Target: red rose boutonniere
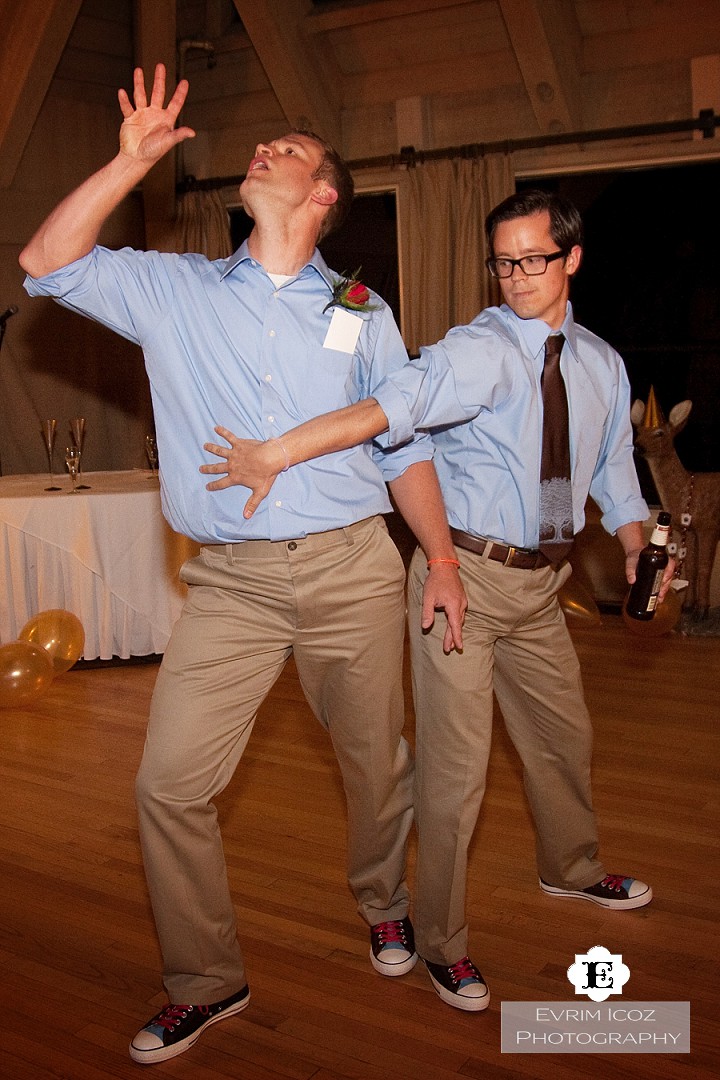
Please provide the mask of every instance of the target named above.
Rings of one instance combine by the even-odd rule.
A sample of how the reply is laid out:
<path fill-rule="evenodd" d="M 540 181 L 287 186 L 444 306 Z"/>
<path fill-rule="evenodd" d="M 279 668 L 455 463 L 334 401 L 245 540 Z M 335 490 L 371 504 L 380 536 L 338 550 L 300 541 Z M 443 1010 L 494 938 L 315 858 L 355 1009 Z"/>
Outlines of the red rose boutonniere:
<path fill-rule="evenodd" d="M 353 311 L 361 312 L 373 310 L 375 306 L 370 303 L 370 294 L 367 288 L 358 278 L 360 268 L 351 276 L 344 276 L 335 281 L 332 292 L 332 298 L 323 310 L 323 314 L 333 306 L 340 306 Z"/>

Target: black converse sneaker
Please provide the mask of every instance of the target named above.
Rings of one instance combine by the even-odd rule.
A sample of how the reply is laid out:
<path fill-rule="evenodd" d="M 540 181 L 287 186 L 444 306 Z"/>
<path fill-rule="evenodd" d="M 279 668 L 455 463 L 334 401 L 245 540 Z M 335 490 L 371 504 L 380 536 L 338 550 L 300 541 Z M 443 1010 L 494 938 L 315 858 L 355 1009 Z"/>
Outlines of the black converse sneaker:
<path fill-rule="evenodd" d="M 415 950 L 414 933 L 411 920 L 407 916 L 401 920 L 386 921 L 371 927 L 371 941 L 370 958 L 374 969 L 386 976 L 401 976 L 412 970 L 419 958 Z"/>
<path fill-rule="evenodd" d="M 424 961 L 435 989 L 442 1000 L 453 1007 L 466 1011 L 481 1011 L 487 1008 L 490 1002 L 489 991 L 480 972 L 470 960 L 467 955 L 453 965 L 446 966 Z"/>
<path fill-rule="evenodd" d="M 249 989 L 246 985 L 241 991 L 225 999 L 211 1005 L 182 1005 L 168 1004 L 137 1033 L 131 1042 L 129 1050 L 131 1058 L 136 1062 L 146 1064 L 161 1062 L 181 1054 L 192 1046 L 206 1028 L 216 1022 L 241 1011 L 248 1005 L 250 997 Z"/>
<path fill-rule="evenodd" d="M 609 874 L 596 884 L 583 889 L 567 890 L 552 886 L 540 879 L 540 886 L 545 893 L 554 896 L 585 899 L 604 907 L 613 909 L 628 910 L 644 906 L 652 900 L 653 893 L 651 887 L 638 879 Z"/>

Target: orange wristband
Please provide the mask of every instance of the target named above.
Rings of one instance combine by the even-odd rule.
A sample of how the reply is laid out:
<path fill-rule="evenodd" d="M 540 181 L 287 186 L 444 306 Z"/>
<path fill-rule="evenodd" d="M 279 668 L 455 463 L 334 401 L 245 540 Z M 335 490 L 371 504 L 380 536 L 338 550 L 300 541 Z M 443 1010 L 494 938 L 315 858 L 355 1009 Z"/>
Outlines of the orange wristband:
<path fill-rule="evenodd" d="M 451 558 L 435 558 L 428 560 L 427 565 L 428 569 L 435 564 L 448 564 L 453 565 L 458 568 L 460 567 L 460 563 L 458 560 Z"/>

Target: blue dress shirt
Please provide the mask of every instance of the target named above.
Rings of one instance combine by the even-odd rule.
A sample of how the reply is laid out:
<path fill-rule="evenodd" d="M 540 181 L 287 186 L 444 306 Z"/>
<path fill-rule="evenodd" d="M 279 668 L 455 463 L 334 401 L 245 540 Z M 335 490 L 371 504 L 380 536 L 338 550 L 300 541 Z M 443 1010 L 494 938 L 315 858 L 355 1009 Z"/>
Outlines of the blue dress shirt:
<path fill-rule="evenodd" d="M 371 296 L 372 310 L 348 316 L 362 321 L 356 346 L 323 347 L 335 308 L 325 312 L 335 280 L 318 251 L 296 277 L 277 289 L 261 265 L 250 256 L 246 242 L 231 258 L 212 262 L 201 256 L 96 248 L 79 260 L 40 279 L 26 278 L 25 287 L 30 295 L 49 295 L 70 309 L 86 315 L 142 346 L 151 388 L 161 466 L 163 512 L 174 529 L 204 543 L 221 543 L 260 538 L 280 541 L 340 527 L 391 509 L 384 482 L 397 478 L 412 462 L 433 458 L 432 442 L 423 435 L 393 452 L 368 444 L 306 462 L 278 476 L 271 495 L 248 522 L 241 516 L 249 491 L 241 485 L 209 493 L 204 486 L 211 478 L 197 472 L 201 463 L 218 460 L 202 450 L 203 442 L 216 440 L 213 427 L 220 423 L 239 436 L 263 440 L 277 436 L 308 419 L 369 397 L 384 377 L 407 363 L 407 353 L 389 308 L 376 294 Z"/>
<path fill-rule="evenodd" d="M 469 325 L 453 328 L 439 344 L 421 350 L 421 357 L 387 379 L 374 395 L 389 419 L 388 446 L 407 439 L 414 428 L 432 429 L 436 451 L 435 462 L 451 524 L 469 533 L 536 550 L 539 536 L 539 484 L 542 431 L 542 401 L 540 387 L 545 340 L 551 329 L 541 320 L 521 320 L 505 305 L 484 310 Z M 621 357 L 604 341 L 574 322 L 570 303 L 561 329 L 567 339 L 560 362 L 568 393 L 572 472 L 573 516 L 576 533 L 582 529 L 588 492 L 601 509 L 604 528 L 613 534 L 621 525 L 647 519 L 649 511 L 640 491 L 633 458 L 629 384 Z"/>

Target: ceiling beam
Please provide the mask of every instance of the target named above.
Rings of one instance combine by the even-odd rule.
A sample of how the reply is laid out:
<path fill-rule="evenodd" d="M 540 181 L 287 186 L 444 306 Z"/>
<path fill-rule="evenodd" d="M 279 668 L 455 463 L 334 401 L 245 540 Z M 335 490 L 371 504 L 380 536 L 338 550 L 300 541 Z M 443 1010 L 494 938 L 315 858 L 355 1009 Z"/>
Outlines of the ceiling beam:
<path fill-rule="evenodd" d="M 323 71 L 327 71 L 327 60 L 316 49 L 315 41 L 307 33 L 307 21 L 312 12 L 311 0 L 283 0 L 282 4 L 269 0 L 234 0 L 234 4 L 290 127 L 310 129 L 341 149 L 340 103 L 332 99 L 324 80 Z"/>
<path fill-rule="evenodd" d="M 10 187 L 81 5 L 81 0 L 23 0 L 22 4 L 14 0 L 0 0 L 0 16 L 3 33 L 0 39 L 0 188 Z"/>
<path fill-rule="evenodd" d="M 498 0 L 499 5 L 516 59 L 541 133 L 549 135 L 581 128 L 580 64 L 581 48 L 580 34 L 572 5 L 565 0 Z M 552 28 L 549 36 L 546 25 Z"/>

